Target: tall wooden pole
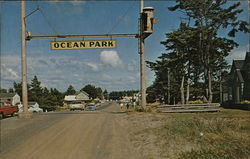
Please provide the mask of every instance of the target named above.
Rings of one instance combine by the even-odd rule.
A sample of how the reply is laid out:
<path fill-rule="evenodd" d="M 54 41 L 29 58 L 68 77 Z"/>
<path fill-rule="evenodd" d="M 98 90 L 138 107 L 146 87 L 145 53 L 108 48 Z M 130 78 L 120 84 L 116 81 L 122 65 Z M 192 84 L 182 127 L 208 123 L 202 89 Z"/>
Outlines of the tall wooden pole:
<path fill-rule="evenodd" d="M 142 35 L 143 32 L 142 27 L 143 27 L 142 20 L 143 6 L 144 8 L 143 0 L 140 0 L 140 81 L 141 97 L 141 105 L 145 110 L 146 106 L 146 90 L 145 73 L 145 65 L 144 44 L 144 37 Z"/>
<path fill-rule="evenodd" d="M 25 12 L 26 8 L 25 4 L 25 0 L 22 0 L 21 3 L 21 51 L 22 55 L 21 59 L 22 71 L 22 95 L 23 111 L 24 113 L 28 113 L 28 101 L 27 84 L 27 67 L 26 50 L 26 42 L 25 38 L 26 30 L 25 21 L 25 17 L 26 13 Z"/>
<path fill-rule="evenodd" d="M 170 104 L 170 68 L 166 69 L 168 70 L 168 104 Z"/>

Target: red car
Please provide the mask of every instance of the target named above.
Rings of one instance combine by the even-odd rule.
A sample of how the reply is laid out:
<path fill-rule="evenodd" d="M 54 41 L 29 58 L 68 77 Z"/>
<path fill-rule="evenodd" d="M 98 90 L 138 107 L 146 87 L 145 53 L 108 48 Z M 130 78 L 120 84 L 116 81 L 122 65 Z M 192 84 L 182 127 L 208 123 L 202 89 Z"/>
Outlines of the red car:
<path fill-rule="evenodd" d="M 14 116 L 15 113 L 18 112 L 18 107 L 16 106 L 12 106 L 1 102 L 0 105 L 0 119 L 1 119 L 8 115 Z"/>

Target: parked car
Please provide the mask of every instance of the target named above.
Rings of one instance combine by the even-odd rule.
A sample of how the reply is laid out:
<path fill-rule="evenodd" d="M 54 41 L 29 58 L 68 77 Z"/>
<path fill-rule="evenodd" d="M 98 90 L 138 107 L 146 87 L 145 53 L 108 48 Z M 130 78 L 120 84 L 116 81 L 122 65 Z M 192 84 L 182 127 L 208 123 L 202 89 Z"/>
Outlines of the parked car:
<path fill-rule="evenodd" d="M 34 113 L 39 113 L 43 112 L 43 109 L 39 108 L 41 107 L 33 106 L 28 106 L 28 111 Z M 19 112 L 23 112 L 23 105 L 21 104 L 18 105 L 19 109 Z"/>
<path fill-rule="evenodd" d="M 73 103 L 72 103 L 69 105 L 70 111 L 79 110 L 84 110 L 85 106 L 84 104 L 79 101 L 78 103 L 78 101 Z"/>
<path fill-rule="evenodd" d="M 38 107 L 44 110 L 42 111 L 45 112 L 55 111 L 57 109 L 53 106 L 48 106 L 44 105 L 46 106 L 43 105 Z"/>
<path fill-rule="evenodd" d="M 42 109 L 38 107 L 29 106 L 28 111 L 31 112 L 35 113 L 39 113 L 43 112 L 43 109 Z"/>
<path fill-rule="evenodd" d="M 18 107 L 16 106 L 9 105 L 1 102 L 0 105 L 0 119 L 1 119 L 8 115 L 14 116 L 14 114 L 18 112 Z"/>
<path fill-rule="evenodd" d="M 92 111 L 96 110 L 96 106 L 94 105 L 88 105 L 86 108 L 87 111 Z"/>

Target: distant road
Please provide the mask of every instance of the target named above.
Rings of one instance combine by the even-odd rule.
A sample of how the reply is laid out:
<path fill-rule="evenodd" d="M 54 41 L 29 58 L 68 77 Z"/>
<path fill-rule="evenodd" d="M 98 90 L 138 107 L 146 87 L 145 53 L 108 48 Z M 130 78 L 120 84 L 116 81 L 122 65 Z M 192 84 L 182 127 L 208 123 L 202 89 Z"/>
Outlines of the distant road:
<path fill-rule="evenodd" d="M 109 104 L 111 105 L 102 107 L 103 109 L 91 112 L 86 111 L 82 112 L 78 111 L 74 112 L 52 113 L 46 113 L 34 116 L 33 120 L 23 120 L 15 118 L 8 118 L 1 121 L 1 158 L 6 159 L 140 159 L 140 156 L 133 150 L 132 146 L 127 137 L 128 133 L 126 129 L 120 125 L 117 117 L 120 115 L 127 115 L 120 112 L 120 107 L 116 104 Z"/>

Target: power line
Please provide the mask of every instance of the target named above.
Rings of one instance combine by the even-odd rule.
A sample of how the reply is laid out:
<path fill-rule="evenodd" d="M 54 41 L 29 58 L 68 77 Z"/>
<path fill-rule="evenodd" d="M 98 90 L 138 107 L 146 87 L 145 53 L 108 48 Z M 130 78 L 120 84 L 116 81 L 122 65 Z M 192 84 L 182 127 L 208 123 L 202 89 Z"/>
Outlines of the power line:
<path fill-rule="evenodd" d="M 43 17 L 44 17 L 45 21 L 51 29 L 55 34 L 59 34 L 57 32 L 51 24 L 47 18 L 44 13 L 41 9 L 42 8 L 38 8 L 38 9 Z"/>
<path fill-rule="evenodd" d="M 125 12 L 118 20 L 108 32 L 107 34 L 110 34 L 119 24 L 125 17 L 134 6 L 134 5 L 136 1 L 137 0 L 134 0 L 134 1 L 128 8 Z"/>

